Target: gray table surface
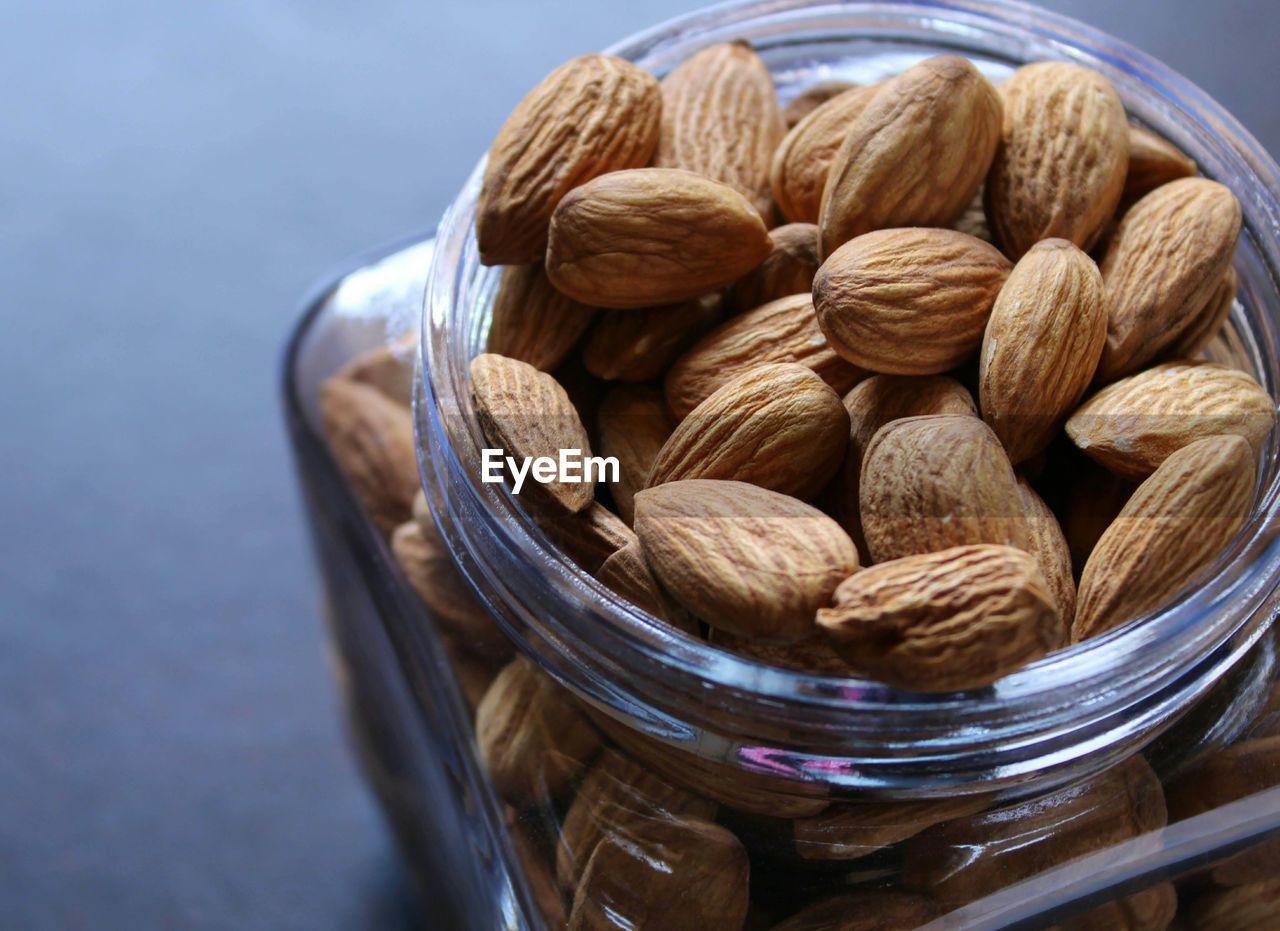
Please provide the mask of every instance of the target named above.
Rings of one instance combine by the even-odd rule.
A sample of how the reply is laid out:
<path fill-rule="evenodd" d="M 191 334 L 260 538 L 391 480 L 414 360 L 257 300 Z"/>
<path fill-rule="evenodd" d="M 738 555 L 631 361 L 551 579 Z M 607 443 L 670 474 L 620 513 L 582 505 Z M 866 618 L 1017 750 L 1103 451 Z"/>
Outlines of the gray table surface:
<path fill-rule="evenodd" d="M 278 350 L 308 286 L 352 252 L 433 224 L 513 104 L 556 63 L 689 8 L 689 1 L 524 3 L 515 0 L 226 3 L 11 3 L 0 16 L 0 390 L 0 585 L 0 927 L 354 928 L 412 926 L 421 922 L 380 817 L 347 752 L 325 666 L 316 592 L 283 436 L 275 385 Z M 1272 152 L 1280 152 L 1280 20 L 1268 0 L 1207 3 L 1055 0 L 1047 5 L 1116 34 L 1177 68 L 1232 110 Z"/>

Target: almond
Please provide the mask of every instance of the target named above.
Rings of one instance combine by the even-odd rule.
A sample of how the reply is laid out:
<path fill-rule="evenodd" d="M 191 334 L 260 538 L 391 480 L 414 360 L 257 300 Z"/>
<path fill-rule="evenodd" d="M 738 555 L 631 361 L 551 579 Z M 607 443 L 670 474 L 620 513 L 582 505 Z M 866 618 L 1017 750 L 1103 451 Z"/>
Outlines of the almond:
<path fill-rule="evenodd" d="M 1195 323 L 1197 313 L 1206 305 L 1230 264 L 1241 228 L 1242 215 L 1239 202 L 1226 186 L 1201 178 L 1184 178 L 1164 184 L 1140 200 L 1124 216 L 1109 243 L 1101 265 L 1108 318 L 1108 336 L 1096 377 L 1108 382 L 1132 372 L 1161 353 Z"/>
<path fill-rule="evenodd" d="M 723 479 L 747 482 L 803 499 L 812 498 L 826 485 L 843 460 L 850 421 L 839 396 L 810 369 L 792 362 L 753 367 L 716 390 L 677 426 L 656 457 L 646 483 L 648 487 L 685 479 Z"/>
<path fill-rule="evenodd" d="M 636 530 L 649 563 L 662 585 L 694 614 L 713 626 L 734 634 L 781 642 L 801 640 L 813 629 L 814 611 L 827 602 L 838 584 L 857 569 L 857 553 L 851 541 L 835 521 L 816 509 L 788 496 L 741 482 L 696 479 L 669 483 L 636 494 Z"/>
<path fill-rule="evenodd" d="M 582 361 L 588 371 L 602 379 L 635 382 L 648 381 L 660 376 L 678 356 L 715 326 L 722 316 L 722 301 L 719 293 L 675 304 L 643 309 L 606 311 L 593 329 L 582 350 Z"/>
<path fill-rule="evenodd" d="M 1023 477 L 1018 479 L 1018 492 L 1023 505 L 1027 531 L 1027 551 L 1035 557 L 1052 595 L 1055 608 L 1068 629 L 1074 616 L 1076 593 L 1070 549 L 1063 531 L 1053 512 Z"/>
<path fill-rule="evenodd" d="M 566 392 L 554 378 L 523 362 L 493 354 L 481 354 L 470 362 L 471 397 L 486 438 L 510 457 L 549 457 L 557 460 L 562 449 L 579 449 L 583 457 L 590 455 L 590 444 L 580 419 Z M 579 512 L 590 506 L 594 498 L 594 486 L 589 482 L 567 483 L 556 481 L 537 483 L 531 471 L 529 478 L 534 487 L 543 488 L 549 496 L 570 512 Z"/>
<path fill-rule="evenodd" d="M 704 931 L 709 928 L 741 931 L 749 908 L 749 859 L 741 842 L 728 829 L 704 820 L 678 816 L 668 816 L 630 822 L 602 839 L 591 854 L 575 894 L 567 931 L 589 931 L 619 928 L 651 928 L 666 931 Z"/>
<path fill-rule="evenodd" d="M 635 533 L 620 517 L 598 502 L 593 502 L 584 510 L 575 514 L 566 512 L 558 506 L 534 506 L 530 508 L 535 521 L 555 546 L 565 552 L 572 560 L 589 573 L 596 573 L 610 556 L 636 541 Z"/>
<path fill-rule="evenodd" d="M 812 295 L 819 325 L 833 349 L 845 360 L 871 371 L 895 374 L 935 374 L 957 366 L 979 347 L 991 308 L 1012 266 L 991 244 L 954 230 L 913 228 L 875 231 L 848 241 L 828 257 L 815 276 Z"/>
<path fill-rule="evenodd" d="M 617 57 L 592 54 L 575 58 L 553 71 L 520 102 L 501 128 L 491 148 L 477 208 L 476 235 L 483 264 L 525 264 L 541 258 L 547 242 L 548 225 L 557 204 L 570 189 L 606 172 L 646 165 L 658 144 L 662 103 L 658 81 L 640 67 Z"/>
<path fill-rule="evenodd" d="M 1101 390 L 1076 410 L 1067 423 L 1067 435 L 1089 456 L 1116 474 L 1139 479 L 1149 475 L 1172 453 L 1198 439 L 1216 435 L 1238 435 L 1247 440 L 1254 451 L 1259 453 L 1276 420 L 1276 403 L 1248 374 L 1215 363 L 1184 361 L 1161 364 L 1118 381 Z"/>
<path fill-rule="evenodd" d="M 1234 267 L 1230 266 L 1207 302 L 1179 337 L 1166 347 L 1160 356 L 1167 360 L 1190 359 L 1202 353 L 1224 327 L 1234 306 L 1239 284 L 1239 277 Z"/>
<path fill-rule="evenodd" d="M 831 166 L 825 186 L 819 220 L 822 256 L 829 256 L 844 242 L 873 230 L 906 226 L 947 226 L 959 216 L 976 193 L 991 164 L 1000 135 L 1001 109 L 999 94 L 968 60 L 955 56 L 940 56 L 929 59 L 884 82 L 855 118 Z"/>
<path fill-rule="evenodd" d="M 1053 600 L 1033 556 L 1012 547 L 983 544 L 957 547 L 877 564 L 848 577 L 836 590 L 832 607 L 818 610 L 817 623 L 848 662 L 865 675 L 898 688 L 926 692 L 945 692 L 980 688 L 1066 644 L 1066 628 L 1054 610 Z"/>
<path fill-rule="evenodd" d="M 517 808 L 548 803 L 562 796 L 599 747 L 600 737 L 566 692 L 524 658 L 519 656 L 500 672 L 477 709 L 475 727 L 477 747 L 490 780 L 499 796 Z"/>
<path fill-rule="evenodd" d="M 855 87 L 854 83 L 843 80 L 836 79 L 824 81 L 809 86 L 789 101 L 783 109 L 783 117 L 788 130 L 790 130 L 815 109 L 835 97 Z"/>
<path fill-rule="evenodd" d="M 758 267 L 734 283 L 728 296 L 731 312 L 747 311 L 772 301 L 798 293 L 810 291 L 814 275 L 820 264 L 818 259 L 817 226 L 811 223 L 791 223 L 771 230 L 769 236 L 773 251 Z"/>
<path fill-rule="evenodd" d="M 342 367 L 334 377 L 375 386 L 389 398 L 406 407 L 411 407 L 413 402 L 415 367 L 420 335 L 416 329 L 404 334 L 389 344 L 377 347 L 359 355 Z"/>
<path fill-rule="evenodd" d="M 862 527 L 873 563 L 936 551 L 964 544 L 1005 544 L 1027 548 L 1028 536 L 1015 474 L 996 436 L 980 419 L 962 413 L 905 418 L 889 423 L 876 434 L 866 450 L 860 481 L 860 508 Z"/>
<path fill-rule="evenodd" d="M 941 911 L 936 903 L 930 898 L 893 889 L 867 889 L 842 893 L 813 903 L 773 927 L 770 931 L 900 931 L 923 927 L 940 915 Z"/>
<path fill-rule="evenodd" d="M 1164 931 L 1170 927 L 1178 910 L 1178 896 L 1174 884 L 1165 882 L 1148 888 L 1136 893 L 1117 899 L 1053 926 L 1049 931 L 1093 931 L 1104 928 L 1110 931 Z"/>
<path fill-rule="evenodd" d="M 542 262 L 505 268 L 493 303 L 487 345 L 488 352 L 520 360 L 542 371 L 552 371 L 566 358 L 591 324 L 596 311 L 567 297 L 555 289 L 547 279 Z"/>
<path fill-rule="evenodd" d="M 1124 186 L 1128 163 L 1129 129 L 1123 105 L 1111 82 L 1094 70 L 1063 62 L 1038 62 L 1019 68 L 1001 87 L 1004 109 L 1000 141 L 985 188 L 986 213 L 997 241 L 1011 258 L 1019 258 L 1038 241 L 1051 238 L 1065 239 L 1087 251 L 1117 208 Z"/>
<path fill-rule="evenodd" d="M 1121 201 L 1121 205 L 1130 205 L 1160 185 L 1185 177 L 1195 176 L 1197 171 L 1196 163 L 1170 142 L 1146 128 L 1130 125 L 1128 129 L 1129 137 L 1129 153 L 1128 166 Z"/>
<path fill-rule="evenodd" d="M 794 820 L 792 824 L 796 852 L 806 860 L 850 860 L 862 857 L 905 840 L 936 824 L 975 814 L 991 806 L 991 796 L 975 795 L 919 801 L 899 801 L 839 804 L 816 816 Z"/>
<path fill-rule="evenodd" d="M 986 214 L 984 205 L 985 185 L 974 197 L 959 217 L 951 224 L 951 228 L 987 242 L 994 244 L 994 239 Z"/>
<path fill-rule="evenodd" d="M 1280 877 L 1227 889 L 1210 891 L 1196 898 L 1186 912 L 1187 927 L 1217 931 L 1251 931 L 1276 925 L 1280 918 Z"/>
<path fill-rule="evenodd" d="M 773 196 L 784 216 L 792 222 L 816 223 L 820 215 L 823 193 L 831 166 L 854 120 L 879 90 L 879 84 L 851 88 L 819 105 L 793 127 L 783 139 L 774 154 L 771 167 L 771 181 Z"/>
<path fill-rule="evenodd" d="M 847 392 L 864 375 L 863 371 L 843 360 L 831 348 L 820 330 L 809 294 L 797 294 L 776 300 L 727 321 L 705 336 L 674 363 L 665 378 L 664 391 L 670 411 L 681 419 L 725 383 L 750 368 L 768 363 L 793 362 L 810 368 L 838 393 Z"/>
<path fill-rule="evenodd" d="M 1252 504 L 1255 487 L 1255 456 L 1246 441 L 1234 435 L 1198 440 L 1171 454 L 1137 490 L 1097 543 L 1082 572 L 1072 635 L 1075 642 L 1103 633 L 1165 603 L 1205 568 L 1239 532 Z"/>
<path fill-rule="evenodd" d="M 334 377 L 324 382 L 320 390 L 320 409 L 323 432 L 335 459 L 361 505 L 383 534 L 389 534 L 411 517 L 412 502 L 420 487 L 412 414 L 409 408 L 393 400 L 373 385 Z"/>
<path fill-rule="evenodd" d="M 722 631 L 712 630 L 709 640 L 714 646 L 744 658 L 768 665 L 814 674 L 824 674 L 848 677 L 856 674 L 849 665 L 831 646 L 824 636 L 817 634 L 794 643 L 782 644 L 763 642 L 726 633 Z"/>
<path fill-rule="evenodd" d="M 772 211 L 768 171 L 774 151 L 786 130 L 769 69 L 745 41 L 712 45 L 689 57 L 669 73 L 661 82 L 662 104 L 661 132 L 653 163 L 656 167 L 685 169 L 723 183 L 743 194 L 763 217 Z"/>
<path fill-rule="evenodd" d="M 1079 573 L 1102 535 L 1113 522 L 1138 486 L 1137 482 L 1116 475 L 1098 465 L 1092 460 L 1077 454 L 1064 464 L 1067 468 L 1065 486 L 1059 509 L 1062 530 L 1068 542 L 1074 573 Z"/>
<path fill-rule="evenodd" d="M 674 427 L 661 392 L 648 386 L 625 385 L 614 388 L 604 399 L 598 411 L 598 426 L 600 454 L 619 460 L 618 480 L 609 484 L 618 513 L 627 524 L 633 523 L 634 510 L 633 499 L 635 492 L 644 487 L 655 459 Z"/>
<path fill-rule="evenodd" d="M 1003 443 L 1013 463 L 1020 463 L 1046 448 L 1089 386 L 1106 340 L 1107 316 L 1102 301 L 1102 278 L 1093 260 L 1065 239 L 1047 239 L 1032 246 L 1018 261 L 997 296 L 983 338 L 979 367 L 980 401 L 983 417 Z"/>
<path fill-rule="evenodd" d="M 649 567 L 637 540 L 618 550 L 608 557 L 597 572 L 599 581 L 640 609 L 649 613 L 665 623 L 694 637 L 700 637 L 701 633 L 698 624 L 658 584 Z"/>
<path fill-rule="evenodd" d="M 574 189 L 561 200 L 551 219 L 546 268 L 549 278 L 558 289 L 582 303 L 611 308 L 635 308 L 686 301 L 728 285 L 760 264 L 772 249 L 762 217 L 742 195 L 726 185 L 686 171 L 658 167 L 608 173 Z"/>

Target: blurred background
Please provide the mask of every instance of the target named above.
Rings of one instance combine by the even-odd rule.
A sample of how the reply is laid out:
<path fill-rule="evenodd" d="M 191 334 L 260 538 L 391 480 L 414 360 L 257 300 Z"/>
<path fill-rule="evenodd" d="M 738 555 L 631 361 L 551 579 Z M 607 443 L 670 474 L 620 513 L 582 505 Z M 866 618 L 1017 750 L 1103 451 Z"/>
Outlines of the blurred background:
<path fill-rule="evenodd" d="M 0 409 L 0 928 L 429 928 L 400 872 L 391 840 L 348 754 L 326 668 L 318 601 L 277 403 L 277 353 L 309 287 L 352 254 L 433 225 L 513 105 L 554 65 L 696 6 L 691 0 L 593 0 L 532 4 L 514 0 L 164 3 L 143 0 L 8 4 L 0 19 L 0 393 L 9 399 Z M 1099 26 L 1163 60 L 1218 98 L 1272 153 L 1279 153 L 1280 16 L 1270 1 L 1053 0 L 1042 5 Z"/>

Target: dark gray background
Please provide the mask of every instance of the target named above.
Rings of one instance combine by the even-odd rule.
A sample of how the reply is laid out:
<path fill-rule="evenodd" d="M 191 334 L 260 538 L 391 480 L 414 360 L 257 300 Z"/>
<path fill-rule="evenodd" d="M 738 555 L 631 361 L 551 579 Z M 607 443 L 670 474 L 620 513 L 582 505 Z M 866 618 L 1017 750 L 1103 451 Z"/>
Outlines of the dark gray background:
<path fill-rule="evenodd" d="M 432 225 L 515 101 L 557 63 L 692 7 L 692 0 L 529 2 L 223 2 L 215 4 L 71 0 L 6 6 L 0 17 L 0 482 L 0 927 L 350 928 L 412 925 L 418 920 L 386 832 L 345 748 L 324 661 L 316 594 L 283 437 L 275 384 L 278 349 L 307 287 L 352 252 Z M 1269 0 L 1178 3 L 1055 0 L 1047 5 L 1108 30 L 1171 64 L 1223 102 L 1273 152 L 1280 151 L 1279 22 Z"/>

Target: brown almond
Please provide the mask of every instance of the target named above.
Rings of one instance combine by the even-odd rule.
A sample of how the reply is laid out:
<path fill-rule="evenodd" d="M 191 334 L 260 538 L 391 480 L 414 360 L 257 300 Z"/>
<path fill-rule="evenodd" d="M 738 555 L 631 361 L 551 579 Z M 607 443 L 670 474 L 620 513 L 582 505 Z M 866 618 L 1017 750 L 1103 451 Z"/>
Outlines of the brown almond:
<path fill-rule="evenodd" d="M 991 806 L 990 796 L 975 795 L 921 801 L 848 803 L 832 805 L 828 810 L 814 817 L 797 819 L 792 822 L 796 852 L 805 860 L 853 860 L 901 842 L 936 824 L 975 814 Z"/>
<path fill-rule="evenodd" d="M 1245 440 L 1234 435 L 1198 440 L 1170 455 L 1136 491 L 1097 543 L 1081 574 L 1072 637 L 1073 643 L 1102 633 L 1164 604 L 1205 568 L 1239 532 L 1252 504 L 1255 490 L 1255 455 Z"/>
<path fill-rule="evenodd" d="M 1200 355 L 1220 332 L 1228 320 L 1235 301 L 1239 285 L 1239 277 L 1234 267 L 1230 266 L 1207 302 L 1180 336 L 1165 348 L 1160 356 L 1165 360 L 1190 359 Z"/>
<path fill-rule="evenodd" d="M 819 105 L 793 127 L 783 139 L 774 154 L 771 167 L 771 181 L 773 196 L 784 216 L 791 222 L 817 223 L 820 215 L 823 194 L 830 168 L 855 119 L 879 90 L 879 84 L 851 88 Z"/>
<path fill-rule="evenodd" d="M 632 382 L 644 382 L 661 376 L 676 358 L 716 325 L 722 316 L 722 299 L 718 293 L 675 304 L 642 309 L 606 311 L 591 332 L 582 350 L 582 360 L 587 371 L 603 379 Z"/>
<path fill-rule="evenodd" d="M 680 422 L 657 455 L 646 483 L 647 487 L 685 479 L 722 479 L 746 482 L 803 499 L 811 499 L 828 483 L 843 459 L 849 431 L 849 418 L 839 396 L 809 368 L 791 362 L 754 367 L 724 384 Z"/>
<path fill-rule="evenodd" d="M 566 392 L 554 378 L 523 362 L 494 354 L 480 354 L 470 363 L 471 397 L 486 438 L 510 457 L 548 457 L 557 461 L 563 449 L 579 449 L 584 458 L 590 455 L 590 445 L 586 431 Z M 531 468 L 528 481 L 533 487 L 544 489 L 549 496 L 570 512 L 579 512 L 590 506 L 594 498 L 594 485 L 589 482 L 537 482 Z"/>
<path fill-rule="evenodd" d="M 596 574 L 600 582 L 628 600 L 637 607 L 669 625 L 694 637 L 700 637 L 701 633 L 697 623 L 657 582 L 645 559 L 639 543 L 635 541 L 616 551 L 606 559 Z"/>
<path fill-rule="evenodd" d="M 814 611 L 829 600 L 838 583 L 857 569 L 857 555 L 853 543 L 835 521 L 795 498 L 742 482 L 694 479 L 648 488 L 636 495 L 636 530 L 648 562 L 662 585 L 693 613 L 712 626 L 734 634 L 781 642 L 801 640 L 813 630 Z"/>
<path fill-rule="evenodd" d="M 1166 931 L 1171 925 L 1178 910 L 1178 896 L 1174 884 L 1165 882 L 1117 899 L 1053 926 L 1049 931 L 1096 931 L 1103 928 L 1109 931 Z"/>
<path fill-rule="evenodd" d="M 413 399 L 415 367 L 419 341 L 419 334 L 417 329 L 404 334 L 389 344 L 380 346 L 360 354 L 341 368 L 334 377 L 372 385 L 396 402 L 407 407 L 412 407 Z"/>
<path fill-rule="evenodd" d="M 600 746 L 600 736 L 578 709 L 570 695 L 526 659 L 518 656 L 496 677 L 477 710 L 475 726 L 477 748 L 492 785 L 500 797 L 517 808 L 546 804 L 562 797 Z"/>
<path fill-rule="evenodd" d="M 595 318 L 595 309 L 573 300 L 556 290 L 548 280 L 542 262 L 504 268 L 498 290 L 493 303 L 487 345 L 488 352 L 520 360 L 540 370 L 551 371 L 564 361 Z"/>
<path fill-rule="evenodd" d="M 1152 131 L 1142 127 L 1130 125 L 1128 129 L 1129 137 L 1129 161 L 1121 201 L 1121 205 L 1130 205 L 1161 185 L 1180 178 L 1195 176 L 1197 171 L 1195 162 L 1174 145 Z"/>
<path fill-rule="evenodd" d="M 981 688 L 1066 644 L 1066 628 L 1053 608 L 1053 600 L 1034 557 L 1010 546 L 981 545 L 957 547 L 877 564 L 852 575 L 837 587 L 831 607 L 818 610 L 817 623 L 844 658 L 863 674 L 894 687 L 923 692 L 943 692 Z"/>
<path fill-rule="evenodd" d="M 771 230 L 769 236 L 773 251 L 758 267 L 734 283 L 729 293 L 728 302 L 730 311 L 735 313 L 753 309 L 774 300 L 810 290 L 814 276 L 820 264 L 817 254 L 817 226 L 811 223 L 790 223 Z"/>
<path fill-rule="evenodd" d="M 941 914 L 938 904 L 930 898 L 893 889 L 866 889 L 837 895 L 814 902 L 773 927 L 770 931 L 907 931 L 925 926 Z"/>
<path fill-rule="evenodd" d="M 1038 241 L 1051 238 L 1065 239 L 1087 251 L 1117 208 L 1124 186 L 1128 163 L 1129 129 L 1123 104 L 1111 83 L 1097 71 L 1066 62 L 1038 62 L 1018 68 L 1000 88 L 1004 106 L 1000 141 L 985 187 L 986 213 L 997 241 L 1011 258 L 1018 258 Z"/>
<path fill-rule="evenodd" d="M 760 264 L 772 249 L 763 220 L 748 200 L 731 187 L 687 171 L 662 168 L 642 168 L 606 174 L 574 189 L 560 201 L 551 220 L 546 266 L 549 279 L 560 291 L 586 304 L 612 308 L 637 308 L 689 300 L 728 285 Z"/>
<path fill-rule="evenodd" d="M 593 502 L 580 513 L 567 513 L 559 506 L 540 506 L 532 501 L 530 509 L 535 521 L 556 547 L 562 550 L 577 564 L 589 573 L 595 574 L 611 555 L 636 541 L 635 534 L 623 519 L 598 502 Z"/>
<path fill-rule="evenodd" d="M 823 674 L 849 677 L 856 673 L 831 646 L 824 636 L 817 634 L 794 643 L 782 644 L 763 642 L 745 637 L 739 637 L 714 629 L 710 633 L 709 641 L 712 645 L 741 657 L 768 665 L 814 674 Z"/>
<path fill-rule="evenodd" d="M 634 493 L 644 487 L 653 463 L 675 425 L 667 410 L 662 392 L 652 387 L 636 385 L 620 385 L 611 390 L 601 403 L 598 413 L 598 430 L 601 456 L 616 458 L 619 464 L 617 481 L 610 481 L 610 489 L 619 515 L 628 525 L 634 522 Z"/>
<path fill-rule="evenodd" d="M 989 543 L 1028 547 L 1028 535 L 1014 471 L 995 434 L 979 419 L 962 413 L 905 418 L 889 423 L 876 434 L 866 450 L 860 481 L 860 511 L 862 528 L 873 563 L 936 551 L 965 544 Z"/>
<path fill-rule="evenodd" d="M 853 82 L 837 79 L 819 82 L 806 88 L 789 101 L 783 109 L 783 117 L 788 130 L 790 130 L 815 109 L 835 97 L 855 87 Z"/>
<path fill-rule="evenodd" d="M 1069 546 L 1073 571 L 1078 575 L 1101 536 L 1113 522 L 1138 486 L 1138 482 L 1115 475 L 1081 454 L 1071 458 L 1059 511 L 1062 529 Z"/>
<path fill-rule="evenodd" d="M 1055 607 L 1065 626 L 1069 628 L 1074 616 L 1076 593 L 1070 548 L 1063 531 L 1054 513 L 1024 478 L 1018 478 L 1018 492 L 1023 505 L 1027 531 L 1027 551 L 1035 557 L 1051 593 Z"/>
<path fill-rule="evenodd" d="M 1200 177 L 1172 181 L 1155 189 L 1126 212 L 1109 243 L 1101 265 L 1108 318 L 1108 336 L 1096 377 L 1105 382 L 1132 373 L 1180 338 L 1195 322 L 1197 313 L 1207 303 L 1231 263 L 1242 222 L 1241 204 L 1227 187 Z"/>
<path fill-rule="evenodd" d="M 818 325 L 809 294 L 798 294 L 776 300 L 726 321 L 704 337 L 674 363 L 665 378 L 664 389 L 669 409 L 680 420 L 725 383 L 750 368 L 768 363 L 793 362 L 810 368 L 839 394 L 847 393 L 866 373 L 842 359 L 831 349 Z"/>
<path fill-rule="evenodd" d="M 959 217 L 951 224 L 951 228 L 987 242 L 994 243 L 994 238 L 987 219 L 984 204 L 985 188 L 981 188 Z"/>
<path fill-rule="evenodd" d="M 647 165 L 658 143 L 662 102 L 658 81 L 640 67 L 616 57 L 592 54 L 575 58 L 553 71 L 520 102 L 501 128 L 491 148 L 477 207 L 476 234 L 483 264 L 527 264 L 541 258 L 547 243 L 548 225 L 557 204 L 569 190 L 607 172 Z"/>
<path fill-rule="evenodd" d="M 1276 402 L 1246 373 L 1207 361 L 1181 361 L 1161 364 L 1110 384 L 1078 408 L 1067 423 L 1067 434 L 1078 447 L 1103 466 L 1120 475 L 1140 479 L 1150 474 L 1172 453 L 1198 439 L 1216 435 L 1238 435 L 1247 440 L 1254 451 L 1259 453 L 1276 420 Z"/>
<path fill-rule="evenodd" d="M 954 230 L 911 228 L 874 231 L 851 240 L 830 254 L 813 279 L 813 301 L 819 325 L 832 348 L 845 360 L 873 372 L 915 375 L 940 373 L 956 366 L 978 349 L 992 306 L 1012 267 L 1010 262 L 990 244 Z"/>
<path fill-rule="evenodd" d="M 1256 931 L 1261 928 L 1274 927 L 1280 920 L 1280 878 L 1270 878 L 1246 885 L 1207 892 L 1193 899 L 1186 913 L 1186 927 L 1211 931 Z"/>
<path fill-rule="evenodd" d="M 824 191 L 819 220 L 822 256 L 830 256 L 842 243 L 873 230 L 909 226 L 947 226 L 961 214 L 979 188 L 991 164 L 1000 135 L 1002 102 L 991 84 L 968 60 L 955 56 L 939 56 L 926 60 L 882 84 L 855 118 L 831 166 Z"/>
<path fill-rule="evenodd" d="M 678 65 L 661 81 L 662 107 L 661 131 L 653 166 L 688 170 L 725 184 L 744 195 L 760 215 L 767 216 L 773 208 L 769 184 L 769 168 L 773 154 L 786 129 L 769 69 L 745 41 L 714 45 L 697 52 Z"/>
<path fill-rule="evenodd" d="M 1065 239 L 1047 239 L 1032 246 L 1018 261 L 997 296 L 983 337 L 979 371 L 980 404 L 984 418 L 1002 442 L 1014 463 L 1020 463 L 1046 448 L 1089 387 L 1106 339 L 1107 317 L 1102 301 L 1102 278 L 1092 259 Z"/>
<path fill-rule="evenodd" d="M 412 414 L 409 408 L 393 400 L 373 385 L 334 377 L 324 382 L 320 390 L 320 409 L 323 432 L 335 459 L 361 505 L 383 534 L 388 534 L 411 517 L 412 502 L 420 487 Z"/>

